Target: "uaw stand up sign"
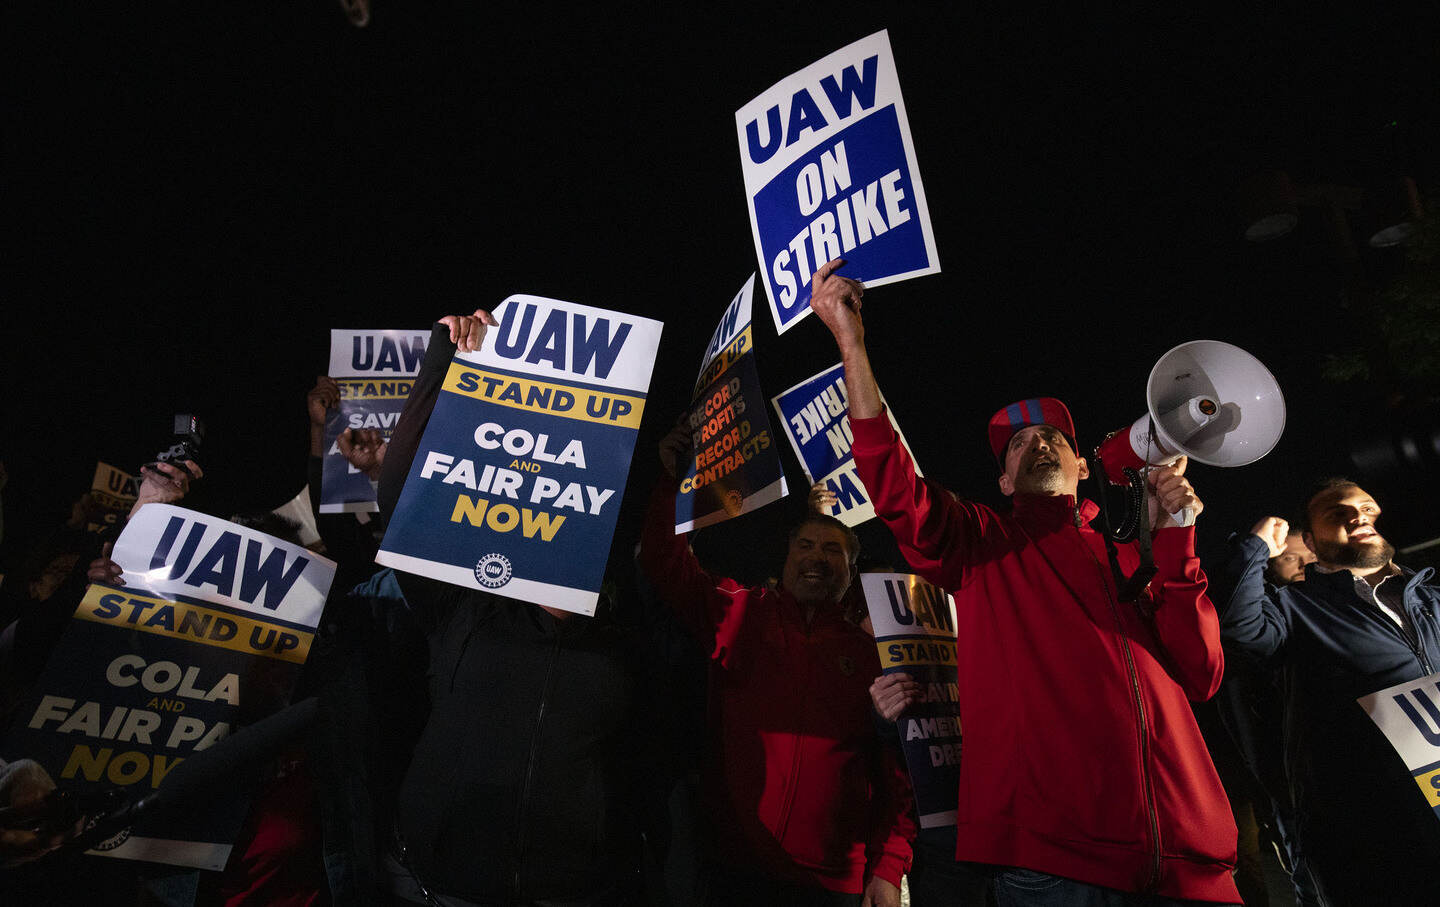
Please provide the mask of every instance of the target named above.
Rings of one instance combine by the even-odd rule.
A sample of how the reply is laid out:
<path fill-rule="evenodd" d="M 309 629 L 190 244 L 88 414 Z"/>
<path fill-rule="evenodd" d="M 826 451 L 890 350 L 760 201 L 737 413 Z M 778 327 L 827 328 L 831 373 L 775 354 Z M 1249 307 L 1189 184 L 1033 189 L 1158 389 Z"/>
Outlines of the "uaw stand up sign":
<path fill-rule="evenodd" d="M 821 263 L 842 256 L 848 261 L 843 275 L 876 286 L 939 271 L 939 262 L 888 34 L 883 30 L 843 48 L 779 82 L 736 112 L 736 123 L 753 236 L 777 332 L 782 334 L 810 312 L 810 279 Z"/>
<path fill-rule="evenodd" d="M 155 791 L 174 768 L 192 754 L 218 744 L 237 726 L 255 721 L 285 705 L 308 655 L 336 564 L 296 545 L 213 517 L 169 505 L 148 504 L 126 525 L 111 555 L 123 570 L 124 586 L 90 585 L 0 751 L 6 759 L 33 758 L 46 768 L 61 791 L 91 792 L 116 787 L 134 791 L 134 800 Z M 92 854 L 218 870 L 225 865 L 249 803 L 246 794 L 220 783 L 191 808 L 149 814 L 93 849 Z"/>
<path fill-rule="evenodd" d="M 98 460 L 90 492 L 93 506 L 87 514 L 87 531 L 97 532 L 114 525 L 127 514 L 138 498 L 139 484 L 138 478 L 102 461 Z"/>
<path fill-rule="evenodd" d="M 499 326 L 491 329 L 481 351 L 457 354 L 451 362 L 376 560 L 381 564 L 462 586 L 587 615 L 594 614 L 662 327 L 658 321 L 551 299 L 515 294 L 493 310 Z"/>
<path fill-rule="evenodd" d="M 954 600 L 943 590 L 914 575 L 873 573 L 860 576 L 884 674 L 904 672 L 921 685 L 922 699 L 897 718 L 897 727 L 914 791 L 918 817 L 923 828 L 956 824 L 961 742 L 961 729 L 958 702 Z"/>
<path fill-rule="evenodd" d="M 430 331 L 352 330 L 332 329 L 329 375 L 336 380 L 340 393 L 339 406 L 328 416 L 325 427 L 320 513 L 378 512 L 375 488 L 368 477 L 352 466 L 339 451 L 338 438 L 347 429 L 376 429 L 388 442 L 408 398 L 413 379 L 423 358 Z"/>

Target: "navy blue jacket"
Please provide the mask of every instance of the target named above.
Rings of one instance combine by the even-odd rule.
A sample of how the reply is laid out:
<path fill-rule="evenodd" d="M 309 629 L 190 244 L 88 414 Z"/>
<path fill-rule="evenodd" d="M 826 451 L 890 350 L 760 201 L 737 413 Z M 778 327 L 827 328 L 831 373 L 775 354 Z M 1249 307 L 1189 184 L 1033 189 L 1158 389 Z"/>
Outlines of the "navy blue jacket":
<path fill-rule="evenodd" d="M 1248 534 L 1233 539 L 1231 569 L 1222 572 L 1235 586 L 1228 600 L 1217 594 L 1227 659 L 1252 658 L 1281 668 L 1285 693 L 1284 733 L 1286 769 L 1298 819 L 1300 845 L 1329 904 L 1364 903 L 1382 893 L 1394 903 L 1428 903 L 1437 893 L 1432 869 L 1440 856 L 1440 824 L 1396 752 L 1356 701 L 1359 697 L 1440 671 L 1440 588 L 1430 583 L 1430 567 L 1405 578 L 1404 606 L 1410 633 L 1355 592 L 1353 576 L 1347 569 L 1328 574 L 1309 565 L 1304 582 L 1269 590 L 1262 579 L 1269 551 L 1261 538 Z"/>

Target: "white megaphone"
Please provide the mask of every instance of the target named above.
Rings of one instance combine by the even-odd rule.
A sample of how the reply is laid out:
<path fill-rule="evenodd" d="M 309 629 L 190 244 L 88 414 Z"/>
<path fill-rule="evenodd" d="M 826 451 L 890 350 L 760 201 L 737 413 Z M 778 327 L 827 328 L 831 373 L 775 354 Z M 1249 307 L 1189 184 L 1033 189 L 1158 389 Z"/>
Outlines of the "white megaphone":
<path fill-rule="evenodd" d="M 1196 340 L 1174 347 L 1157 361 L 1147 383 L 1147 413 L 1128 427 L 1111 433 L 1095 451 L 1095 457 L 1110 483 L 1132 486 L 1132 505 L 1143 491 L 1142 475 L 1147 469 L 1173 464 L 1182 454 L 1199 463 L 1223 467 L 1241 467 L 1261 458 L 1271 451 L 1284 431 L 1285 403 L 1276 379 L 1258 359 L 1238 347 L 1220 341 Z M 1193 524 L 1194 514 L 1187 508 L 1182 514 L 1172 514 L 1181 525 Z M 1122 528 L 1116 536 L 1133 536 L 1134 527 Z"/>

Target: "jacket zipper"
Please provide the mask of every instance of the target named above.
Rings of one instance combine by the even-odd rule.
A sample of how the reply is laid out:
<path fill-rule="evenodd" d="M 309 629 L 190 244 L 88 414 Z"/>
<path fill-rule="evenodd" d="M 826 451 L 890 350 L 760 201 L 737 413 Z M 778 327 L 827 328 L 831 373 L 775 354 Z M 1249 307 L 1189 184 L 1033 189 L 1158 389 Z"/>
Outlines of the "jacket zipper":
<path fill-rule="evenodd" d="M 1419 621 L 1423 612 L 1416 608 L 1416 613 L 1410 613 L 1402 597 L 1401 609 L 1409 618 L 1413 633 L 1409 630 L 1400 628 L 1408 644 L 1421 664 L 1425 677 L 1435 673 L 1424 648 L 1420 632 Z"/>
<path fill-rule="evenodd" d="M 792 734 L 793 753 L 790 774 L 790 783 L 776 827 L 776 839 L 783 849 L 786 834 L 800 775 L 802 730 L 798 730 Z M 788 649 L 790 643 L 782 615 L 781 628 Z M 807 639 L 810 635 L 808 623 L 805 629 Z M 804 615 L 802 611 L 800 615 L 803 621 Z M 807 655 L 810 650 L 806 647 Z"/>
<path fill-rule="evenodd" d="M 1095 557 L 1079 531 L 1079 512 L 1077 507 L 1075 517 L 1080 543 L 1096 566 L 1123 651 L 1139 720 L 1140 763 L 1142 786 L 1153 845 L 1153 861 L 1151 867 L 1151 877 L 1144 891 L 1153 891 L 1158 887 L 1163 869 L 1158 818 L 1149 766 L 1148 723 L 1138 672 L 1128 638 L 1124 634 L 1118 606 L 1107 582 L 1104 568 Z"/>
<path fill-rule="evenodd" d="M 1413 636 L 1409 631 L 1404 632 L 1407 641 L 1422 666 L 1425 676 L 1429 676 L 1435 672 L 1425 652 L 1421 640 L 1416 616 L 1411 614 L 1411 624 L 1415 625 Z"/>
<path fill-rule="evenodd" d="M 536 715 L 529 751 L 524 779 L 517 804 L 516 829 L 516 855 L 512 886 L 514 895 L 518 896 L 521 890 L 521 879 L 527 845 L 525 818 L 536 766 L 540 735 L 544 719 L 548 697 L 559 655 L 560 641 L 557 633 L 553 641 L 551 656 Z"/>

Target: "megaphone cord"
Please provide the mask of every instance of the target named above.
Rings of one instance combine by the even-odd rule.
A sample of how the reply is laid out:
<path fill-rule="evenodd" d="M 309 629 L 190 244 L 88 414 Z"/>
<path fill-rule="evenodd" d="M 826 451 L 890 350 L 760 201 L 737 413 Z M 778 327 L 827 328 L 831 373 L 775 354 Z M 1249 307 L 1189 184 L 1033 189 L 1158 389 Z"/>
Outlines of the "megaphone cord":
<path fill-rule="evenodd" d="M 1116 533 L 1112 529 L 1107 499 L 1103 465 L 1099 465 L 1094 473 L 1097 485 L 1097 495 L 1104 530 L 1103 535 L 1108 559 L 1120 601 L 1133 603 L 1147 586 L 1157 571 L 1154 563 L 1151 533 L 1148 511 L 1142 492 L 1136 514 L 1127 514 L 1127 525 L 1132 517 L 1138 519 L 1138 530 L 1133 533 L 1138 545 L 1140 560 L 1134 573 L 1127 578 L 1119 562 Z M 1127 509 L 1131 503 L 1127 495 Z"/>
<path fill-rule="evenodd" d="M 1103 466 L 1099 461 L 1099 453 L 1097 449 L 1095 456 L 1097 467 L 1093 474 L 1096 480 L 1097 490 L 1097 498 L 1104 530 L 1103 534 L 1108 558 L 1117 591 L 1123 587 L 1125 578 L 1119 563 L 1114 531 L 1110 517 L 1106 483 Z"/>

